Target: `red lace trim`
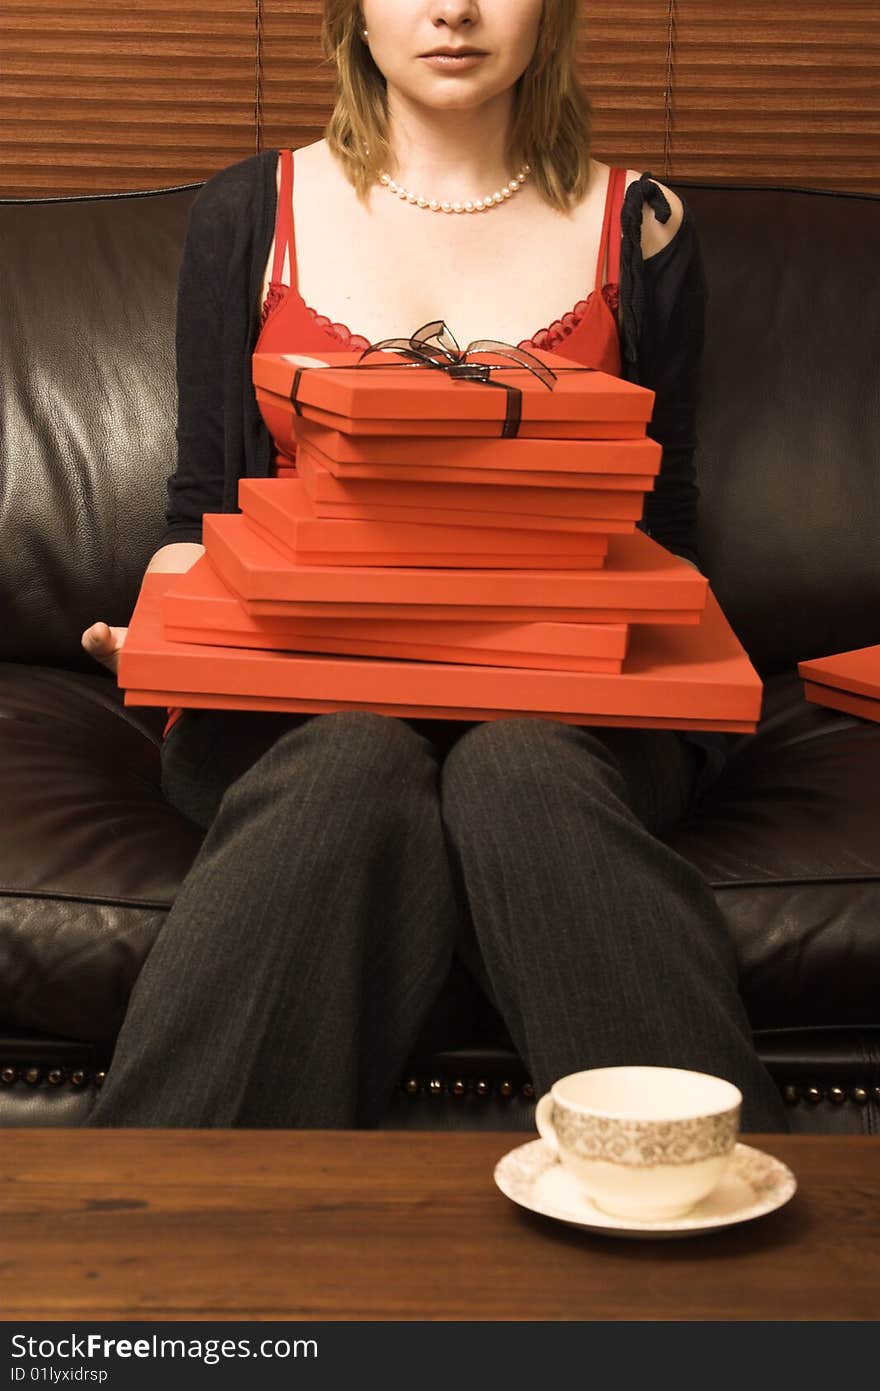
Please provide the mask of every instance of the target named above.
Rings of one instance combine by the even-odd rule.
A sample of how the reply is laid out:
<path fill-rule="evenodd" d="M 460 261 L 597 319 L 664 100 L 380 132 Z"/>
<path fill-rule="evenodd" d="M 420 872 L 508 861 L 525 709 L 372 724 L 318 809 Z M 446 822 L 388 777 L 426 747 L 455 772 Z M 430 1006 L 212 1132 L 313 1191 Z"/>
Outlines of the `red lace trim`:
<path fill-rule="evenodd" d="M 307 311 L 314 319 L 317 326 L 325 330 L 339 341 L 341 346 L 353 350 L 358 350 L 370 346 L 369 340 L 361 335 L 353 334 L 344 324 L 331 322 L 327 317 L 306 306 Z M 262 309 L 260 320 L 261 330 L 270 315 L 283 299 L 289 289 L 285 284 L 273 282 L 269 287 Z"/>
<path fill-rule="evenodd" d="M 523 349 L 536 347 L 550 352 L 573 333 L 584 317 L 594 296 L 593 292 L 585 299 L 577 302 L 573 309 L 547 327 L 540 330 L 532 338 L 520 341 L 517 346 Z M 346 325 L 333 322 L 310 307 L 305 306 L 317 325 L 339 341 L 343 347 L 353 350 L 363 349 L 370 345 L 370 341 L 361 335 L 353 334 Z M 272 283 L 269 288 L 260 319 L 260 328 L 264 325 L 269 315 L 281 301 L 287 291 L 287 287 L 279 283 Z M 619 284 L 608 283 L 602 289 L 602 295 L 609 308 L 616 312 L 619 304 Z"/>
<path fill-rule="evenodd" d="M 265 300 L 263 304 L 260 318 L 259 327 L 262 328 L 270 314 L 282 300 L 288 288 L 282 284 L 272 282 L 269 286 Z"/>
<path fill-rule="evenodd" d="M 370 347 L 370 340 L 364 336 L 352 333 L 344 324 L 331 322 L 328 318 L 306 305 L 309 313 L 313 318 L 317 326 L 329 332 L 333 337 L 337 338 L 342 346 L 353 351 Z"/>
<path fill-rule="evenodd" d="M 573 309 L 545 328 L 540 330 L 530 339 L 522 340 L 517 346 L 523 349 L 534 347 L 548 351 L 552 351 L 578 328 L 596 293 L 592 292 L 587 298 L 576 303 Z M 617 310 L 619 302 L 619 284 L 609 283 L 602 287 L 602 294 L 605 301 L 613 311 Z"/>

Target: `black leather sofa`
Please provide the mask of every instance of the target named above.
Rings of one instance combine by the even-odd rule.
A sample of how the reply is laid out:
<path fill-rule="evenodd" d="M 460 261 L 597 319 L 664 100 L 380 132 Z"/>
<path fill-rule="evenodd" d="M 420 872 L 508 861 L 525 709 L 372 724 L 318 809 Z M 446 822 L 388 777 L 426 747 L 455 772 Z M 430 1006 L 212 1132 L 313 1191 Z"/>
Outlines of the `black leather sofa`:
<path fill-rule="evenodd" d="M 684 189 L 701 231 L 712 296 L 701 427 L 702 553 L 712 585 L 767 684 L 760 732 L 738 740 L 728 769 L 696 815 L 669 830 L 669 840 L 712 881 L 738 946 L 744 992 L 758 1047 L 789 1103 L 792 1129 L 811 1132 L 880 1131 L 880 726 L 805 704 L 795 672 L 797 660 L 880 642 L 880 284 L 876 272 L 880 198 L 694 184 Z M 0 206 L 0 527 L 0 1124 L 79 1125 L 107 1068 L 131 987 L 199 843 L 199 831 L 163 802 L 159 786 L 159 713 L 123 708 L 114 683 L 80 651 L 80 632 L 93 619 L 125 624 L 162 526 L 165 479 L 174 461 L 174 324 L 176 279 L 187 215 L 197 185 L 134 195 L 4 202 Z M 389 1126 L 531 1128 L 532 1089 L 499 1021 L 464 971 L 455 967 L 384 1122 Z"/>

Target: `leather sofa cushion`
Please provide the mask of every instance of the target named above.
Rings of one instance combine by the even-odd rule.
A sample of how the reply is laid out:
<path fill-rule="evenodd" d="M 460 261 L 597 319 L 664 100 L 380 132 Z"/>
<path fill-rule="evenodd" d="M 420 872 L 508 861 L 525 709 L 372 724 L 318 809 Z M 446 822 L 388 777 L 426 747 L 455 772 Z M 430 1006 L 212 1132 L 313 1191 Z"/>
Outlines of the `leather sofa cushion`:
<path fill-rule="evenodd" d="M 880 278 L 876 267 L 880 230 L 880 198 L 822 195 L 789 190 L 683 185 L 680 190 L 694 212 L 704 256 L 709 294 L 701 405 L 698 421 L 699 548 L 714 593 L 761 675 L 792 670 L 798 661 L 879 642 L 880 568 L 877 563 L 877 375 Z"/>
<path fill-rule="evenodd" d="M 0 667 L 0 750 L 7 803 L 0 821 L 0 1016 L 3 1026 L 97 1042 L 115 1038 L 138 972 L 200 843 L 200 832 L 163 800 L 159 783 L 158 714 L 125 710 L 114 682 L 100 674 L 93 676 L 3 663 Z"/>
<path fill-rule="evenodd" d="M 725 770 L 696 814 L 673 829 L 668 842 L 698 867 L 715 889 L 738 948 L 744 994 L 754 1028 L 870 1023 L 875 1021 L 880 980 L 880 839 L 877 814 L 877 791 L 880 774 L 880 725 L 806 703 L 799 678 L 790 672 L 766 679 L 762 720 L 758 733 L 740 740 Z"/>

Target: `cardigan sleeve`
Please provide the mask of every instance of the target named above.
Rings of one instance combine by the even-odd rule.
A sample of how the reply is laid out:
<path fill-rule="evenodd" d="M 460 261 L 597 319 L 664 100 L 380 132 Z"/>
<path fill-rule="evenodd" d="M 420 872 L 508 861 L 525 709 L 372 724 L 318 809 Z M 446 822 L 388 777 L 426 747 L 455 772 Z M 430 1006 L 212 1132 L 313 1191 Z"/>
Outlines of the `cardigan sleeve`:
<path fill-rule="evenodd" d="M 697 233 L 687 204 L 679 230 L 661 251 L 645 260 L 641 252 L 641 226 L 644 203 L 649 203 L 662 223 L 672 214 L 660 187 L 646 173 L 628 189 L 622 214 L 621 331 L 624 376 L 655 391 L 655 405 L 647 433 L 663 446 L 662 466 L 653 491 L 646 496 L 644 528 L 665 548 L 697 563 L 696 530 L 699 490 L 695 479 L 696 423 L 705 322 L 706 286 Z"/>
<path fill-rule="evenodd" d="M 159 544 L 202 541 L 202 515 L 223 510 L 224 474 L 224 378 L 222 292 L 217 245 L 218 214 L 222 212 L 215 179 L 202 186 L 191 207 L 179 273 L 176 310 L 177 464 L 167 483 L 166 528 Z"/>

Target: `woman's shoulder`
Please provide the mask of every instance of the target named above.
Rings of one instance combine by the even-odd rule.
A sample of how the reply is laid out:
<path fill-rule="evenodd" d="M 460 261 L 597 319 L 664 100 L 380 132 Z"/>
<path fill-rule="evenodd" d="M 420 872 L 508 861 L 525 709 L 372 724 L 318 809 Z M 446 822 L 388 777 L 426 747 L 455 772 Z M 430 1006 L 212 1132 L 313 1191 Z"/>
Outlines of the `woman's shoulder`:
<path fill-rule="evenodd" d="M 633 213 L 639 208 L 641 215 L 641 247 L 643 259 L 647 260 L 661 252 L 674 241 L 687 218 L 686 206 L 678 194 L 650 174 L 627 169 L 625 203 Z"/>

